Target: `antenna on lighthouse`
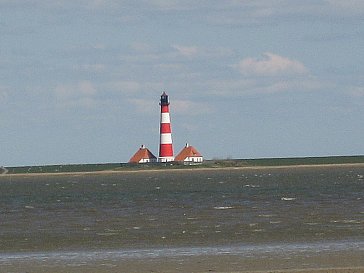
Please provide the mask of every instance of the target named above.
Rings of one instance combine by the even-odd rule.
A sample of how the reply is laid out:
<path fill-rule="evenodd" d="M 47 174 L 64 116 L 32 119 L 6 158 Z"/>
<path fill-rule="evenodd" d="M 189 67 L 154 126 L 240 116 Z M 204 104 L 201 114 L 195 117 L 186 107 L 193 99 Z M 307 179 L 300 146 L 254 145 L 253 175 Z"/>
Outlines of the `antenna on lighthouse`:
<path fill-rule="evenodd" d="M 159 158 L 159 162 L 167 162 L 172 161 L 174 160 L 173 151 L 172 137 L 171 130 L 171 125 L 169 109 L 169 103 L 168 96 L 164 91 L 161 96 L 160 103 L 161 108 L 160 123 L 160 137 Z"/>

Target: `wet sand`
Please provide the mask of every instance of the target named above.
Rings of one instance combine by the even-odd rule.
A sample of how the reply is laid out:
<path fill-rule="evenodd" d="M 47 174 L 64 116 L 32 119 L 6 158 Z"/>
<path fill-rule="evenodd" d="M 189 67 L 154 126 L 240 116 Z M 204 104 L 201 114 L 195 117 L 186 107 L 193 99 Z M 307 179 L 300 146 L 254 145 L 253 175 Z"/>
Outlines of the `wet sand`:
<path fill-rule="evenodd" d="M 13 265 L 1 264 L 1 272 L 16 273 L 26 272 L 31 273 L 94 273 L 127 272 L 133 273 L 156 272 L 237 272 L 267 272 L 284 273 L 288 272 L 303 273 L 355 273 L 364 272 L 364 253 L 358 253 L 332 253 L 320 254 L 310 257 L 296 255 L 289 257 L 285 257 L 273 256 L 264 258 L 254 257 L 249 258 L 240 256 L 228 255 L 184 257 L 146 259 L 137 259 L 121 261 L 108 260 L 73 263 L 49 261 L 22 261 Z"/>

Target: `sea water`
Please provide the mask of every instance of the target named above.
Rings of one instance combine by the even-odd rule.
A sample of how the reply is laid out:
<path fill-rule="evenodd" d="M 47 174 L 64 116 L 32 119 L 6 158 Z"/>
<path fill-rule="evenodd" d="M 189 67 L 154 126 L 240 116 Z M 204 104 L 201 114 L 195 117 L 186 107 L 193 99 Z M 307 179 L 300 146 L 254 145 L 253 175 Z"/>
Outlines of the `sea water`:
<path fill-rule="evenodd" d="M 0 176 L 0 263 L 28 259 L 82 261 L 90 259 L 128 259 L 148 257 L 208 255 L 220 254 L 261 255 L 282 251 L 296 252 L 352 249 L 362 251 L 364 246 L 364 167 L 317 167 L 313 168 L 222 169 L 214 170 L 124 172 L 92 175 L 20 176 Z"/>

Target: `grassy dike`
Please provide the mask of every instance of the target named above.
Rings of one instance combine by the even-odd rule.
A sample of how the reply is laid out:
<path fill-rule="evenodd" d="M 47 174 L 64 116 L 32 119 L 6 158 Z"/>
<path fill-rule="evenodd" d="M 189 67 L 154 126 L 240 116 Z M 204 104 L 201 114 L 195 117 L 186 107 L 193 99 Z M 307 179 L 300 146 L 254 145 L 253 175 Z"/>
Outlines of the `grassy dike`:
<path fill-rule="evenodd" d="M 112 163 L 90 164 L 49 165 L 41 166 L 30 166 L 10 167 L 6 167 L 7 174 L 49 173 L 87 172 L 110 171 L 152 170 L 165 169 L 179 169 L 202 168 L 213 168 L 236 167 L 264 167 L 305 165 L 319 165 L 342 164 L 349 164 L 364 163 L 364 156 L 332 156 L 328 157 L 311 157 L 289 158 L 273 158 L 251 159 L 235 159 L 213 160 L 205 160 L 202 164 L 188 165 L 179 162 L 159 163 L 136 164 L 122 163 Z M 0 173 L 4 173 L 5 169 L 0 169 Z"/>

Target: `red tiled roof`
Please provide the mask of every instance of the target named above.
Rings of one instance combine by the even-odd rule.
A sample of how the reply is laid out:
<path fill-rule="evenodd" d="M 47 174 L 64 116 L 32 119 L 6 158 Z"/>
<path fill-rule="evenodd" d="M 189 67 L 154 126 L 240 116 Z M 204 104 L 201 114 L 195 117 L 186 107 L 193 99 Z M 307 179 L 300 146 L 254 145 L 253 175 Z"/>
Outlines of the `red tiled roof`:
<path fill-rule="evenodd" d="M 143 159 L 156 159 L 156 157 L 149 151 L 150 150 L 144 147 L 142 147 L 130 158 L 129 163 L 138 163 Z"/>
<path fill-rule="evenodd" d="M 183 161 L 188 157 L 202 157 L 202 155 L 192 146 L 185 146 L 180 153 L 175 157 L 175 161 Z"/>

